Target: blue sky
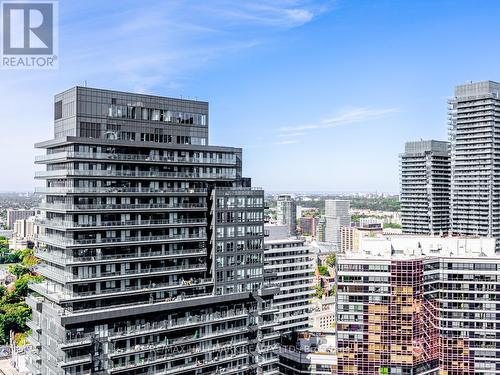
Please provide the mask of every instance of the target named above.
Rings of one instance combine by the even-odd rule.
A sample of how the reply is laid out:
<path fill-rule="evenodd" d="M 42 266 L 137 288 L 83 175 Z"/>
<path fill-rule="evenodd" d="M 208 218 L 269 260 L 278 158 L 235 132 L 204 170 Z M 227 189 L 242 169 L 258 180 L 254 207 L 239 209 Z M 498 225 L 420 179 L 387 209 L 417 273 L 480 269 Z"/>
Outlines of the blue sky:
<path fill-rule="evenodd" d="M 244 147 L 244 173 L 253 178 L 254 185 L 270 190 L 303 191 L 398 191 L 398 156 L 407 140 L 446 138 L 446 99 L 452 95 L 454 85 L 472 80 L 500 80 L 500 35 L 497 29 L 500 2 L 481 0 L 390 0 L 346 0 L 170 1 L 78 1 L 61 0 L 60 5 L 60 62 L 57 71 L 0 71 L 1 128 L 0 151 L 2 180 L 0 190 L 32 190 L 34 154 L 33 143 L 52 138 L 52 95 L 87 80 L 88 86 L 142 92 L 166 96 L 199 98 L 210 102 L 210 143 Z"/>

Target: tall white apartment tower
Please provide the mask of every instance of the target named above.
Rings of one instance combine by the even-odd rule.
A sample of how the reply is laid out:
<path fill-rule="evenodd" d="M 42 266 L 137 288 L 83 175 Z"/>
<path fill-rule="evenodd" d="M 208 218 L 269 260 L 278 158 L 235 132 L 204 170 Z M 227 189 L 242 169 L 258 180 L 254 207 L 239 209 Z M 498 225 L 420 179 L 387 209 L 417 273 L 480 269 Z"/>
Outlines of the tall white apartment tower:
<path fill-rule="evenodd" d="M 326 221 L 325 232 L 325 241 L 330 242 L 337 243 L 340 248 L 341 243 L 340 228 L 350 226 L 351 218 L 349 212 L 350 204 L 350 200 L 345 200 L 329 199 L 325 201 L 325 217 Z"/>
<path fill-rule="evenodd" d="M 452 168 L 451 191 L 451 229 L 454 234 L 487 236 L 496 238 L 500 238 L 500 83 L 488 81 L 456 85 L 453 99 L 449 100 L 449 136 L 451 143 L 451 164 Z"/>
<path fill-rule="evenodd" d="M 450 183 L 450 169 L 449 142 L 430 140 L 410 142 L 405 143 L 405 152 L 400 157 L 401 196 L 400 194 L 402 228 L 404 233 L 421 234 L 434 234 L 447 233 L 449 229 Z"/>
<path fill-rule="evenodd" d="M 297 211 L 295 202 L 291 195 L 279 195 L 277 202 L 277 219 L 278 223 L 283 225 L 287 225 L 288 229 L 288 235 L 292 236 L 296 234 L 296 215 Z"/>

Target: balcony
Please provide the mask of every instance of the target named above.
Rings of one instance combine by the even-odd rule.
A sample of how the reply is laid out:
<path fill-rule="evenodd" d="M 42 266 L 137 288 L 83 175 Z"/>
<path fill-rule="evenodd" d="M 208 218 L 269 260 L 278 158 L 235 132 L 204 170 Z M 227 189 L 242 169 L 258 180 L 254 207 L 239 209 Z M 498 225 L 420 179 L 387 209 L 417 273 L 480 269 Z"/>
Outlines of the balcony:
<path fill-rule="evenodd" d="M 54 253 L 41 250 L 39 248 L 35 250 L 35 255 L 39 258 L 54 263 L 65 266 L 67 265 L 83 263 L 94 263 L 123 260 L 131 261 L 138 260 L 143 260 L 146 258 L 150 260 L 157 259 L 188 257 L 201 256 L 206 255 L 206 249 L 202 248 L 184 249 L 165 251 L 144 251 L 140 253 L 136 252 L 132 253 L 105 255 L 99 254 L 88 256 L 70 256 L 63 253 Z"/>
<path fill-rule="evenodd" d="M 189 327 L 207 323 L 218 322 L 226 320 L 239 319 L 248 317 L 248 310 L 243 309 L 241 310 L 234 310 L 223 313 L 213 313 L 200 316 L 197 316 L 148 324 L 129 326 L 125 329 L 114 330 L 109 336 L 111 340 L 121 340 L 131 336 L 157 333 L 170 330 Z"/>
<path fill-rule="evenodd" d="M 206 241 L 206 234 L 182 234 L 180 235 L 143 236 L 127 237 L 97 238 L 93 239 L 73 239 L 57 236 L 39 236 L 36 238 L 39 242 L 50 245 L 62 247 L 74 247 L 105 244 L 108 245 L 118 245 L 120 246 L 129 244 L 144 243 L 160 243 L 174 241 L 176 242 L 181 241 Z"/>
<path fill-rule="evenodd" d="M 26 321 L 26 325 L 33 331 L 36 331 L 41 332 L 41 329 L 40 324 L 35 322 L 31 319 L 27 319 Z"/>
<path fill-rule="evenodd" d="M 153 220 L 139 220 L 117 221 L 106 221 L 86 223 L 81 223 L 69 221 L 63 221 L 43 219 L 36 220 L 38 225 L 54 228 L 77 229 L 98 229 L 104 227 L 154 227 L 158 226 L 162 227 L 167 226 L 184 226 L 203 225 L 207 225 L 207 221 L 206 218 L 195 218 L 191 219 L 187 218 L 188 219 L 181 219 L 171 220 L 167 219 Z"/>
<path fill-rule="evenodd" d="M 58 359 L 59 363 L 58 361 L 59 366 L 63 368 L 68 367 L 85 364 L 86 363 L 90 363 L 92 362 L 92 358 L 90 354 L 74 357 L 69 357 L 69 355 L 66 359 L 60 358 Z"/>
<path fill-rule="evenodd" d="M 73 334 L 73 337 L 58 340 L 58 344 L 61 349 L 67 349 L 84 346 L 87 346 L 93 343 L 94 338 L 95 334 L 88 333 L 84 334 L 79 332 Z"/>
<path fill-rule="evenodd" d="M 39 208 L 49 211 L 92 211 L 96 210 L 101 211 L 128 211 L 132 210 L 145 211 L 157 211 L 170 210 L 174 211 L 181 210 L 204 211 L 207 209 L 207 205 L 203 203 L 179 203 L 175 204 L 171 203 L 131 204 L 75 204 L 53 203 L 42 203 Z"/>
<path fill-rule="evenodd" d="M 53 161 L 62 161 L 68 159 L 81 159 L 104 160 L 136 162 L 156 163 L 167 164 L 173 163 L 194 164 L 214 164 L 221 165 L 225 164 L 230 165 L 236 165 L 237 161 L 235 157 L 231 158 L 200 158 L 190 157 L 168 156 L 150 155 L 128 154 L 100 153 L 80 152 L 61 152 L 57 153 L 36 156 L 34 160 L 38 163 L 45 163 Z"/>
<path fill-rule="evenodd" d="M 247 358 L 248 354 L 244 353 L 239 355 L 235 354 L 222 356 L 218 356 L 210 360 L 198 361 L 192 364 L 188 364 L 172 367 L 160 373 L 162 374 L 175 374 L 175 373 L 204 368 L 204 367 L 211 366 L 224 362 Z M 152 358 L 136 362 L 134 361 L 128 361 L 110 369 L 112 373 L 116 372 L 127 371 L 134 368 L 149 366 L 152 364 L 170 361 L 170 359 L 165 357 L 159 357 L 153 356 Z M 221 370 L 216 370 L 216 373 L 227 373 Z M 158 350 L 158 346 L 156 348 L 151 350 Z M 181 339 L 178 343 L 182 343 Z"/>
<path fill-rule="evenodd" d="M 169 267 L 162 267 L 119 271 L 95 273 L 84 275 L 73 275 L 61 270 L 51 268 L 44 265 L 38 265 L 37 270 L 43 275 L 49 278 L 63 283 L 107 279 L 118 279 L 126 277 L 139 277 L 145 275 L 152 276 L 180 272 L 201 272 L 206 270 L 207 265 L 204 263 L 196 264 L 180 265 Z"/>
<path fill-rule="evenodd" d="M 124 178 L 128 179 L 132 178 L 145 179 L 179 179 L 184 180 L 227 179 L 229 180 L 238 178 L 237 177 L 236 173 L 221 173 L 189 172 L 171 172 L 149 171 L 137 171 L 115 170 L 88 170 L 66 169 L 62 169 L 56 170 L 39 171 L 35 172 L 35 179 L 42 179 L 74 177 L 85 177 L 108 178 Z"/>
<path fill-rule="evenodd" d="M 54 194 L 58 195 L 65 194 L 125 194 L 129 193 L 140 194 L 175 194 L 182 195 L 187 194 L 192 195 L 201 194 L 203 195 L 207 193 L 207 189 L 201 188 L 150 188 L 128 187 L 36 187 L 35 192 L 42 194 Z"/>
<path fill-rule="evenodd" d="M 165 339 L 165 341 L 147 344 L 137 345 L 128 349 L 124 349 L 120 348 L 109 354 L 110 357 L 116 357 L 127 356 L 131 354 L 142 353 L 154 353 L 181 344 L 180 350 L 182 350 L 184 344 L 190 342 L 206 342 L 206 340 L 222 335 L 221 331 L 207 335 L 203 335 L 199 336 L 193 335 L 172 339 Z M 209 345 L 204 348 L 197 346 L 198 353 L 207 352 L 214 352 L 215 350 L 228 349 L 237 345 L 244 345 L 248 344 L 247 338 L 243 340 L 233 341 L 233 343 L 224 345 Z M 246 330 L 236 329 L 224 330 L 224 335 L 230 335 L 247 332 Z M 163 361 L 170 361 L 179 357 L 187 356 L 192 356 L 193 354 L 190 350 L 189 353 L 186 352 L 174 357 L 164 358 Z"/>
<path fill-rule="evenodd" d="M 185 289 L 211 285 L 213 281 L 211 279 L 195 278 L 197 279 L 183 280 L 177 282 L 163 283 L 157 283 L 119 288 L 112 288 L 98 291 L 78 292 L 71 292 L 53 291 L 53 288 L 48 286 L 46 283 L 32 284 L 31 289 L 56 301 L 61 302 L 73 301 L 85 299 L 98 299 L 102 297 L 118 297 L 132 294 L 149 293 L 165 290 L 175 290 L 183 288 Z"/>
<path fill-rule="evenodd" d="M 59 315 L 63 316 L 70 315 L 91 314 L 97 312 L 115 310 L 125 309 L 129 310 L 135 307 L 142 307 L 150 305 L 175 304 L 183 301 L 200 299 L 204 299 L 214 295 L 211 293 L 198 293 L 194 295 L 184 295 L 180 294 L 173 297 L 164 298 L 158 299 L 153 299 L 153 301 L 147 303 L 147 302 L 142 301 L 130 303 L 116 304 L 101 306 L 92 307 L 83 309 L 74 309 L 70 307 L 66 308 L 59 308 Z"/>

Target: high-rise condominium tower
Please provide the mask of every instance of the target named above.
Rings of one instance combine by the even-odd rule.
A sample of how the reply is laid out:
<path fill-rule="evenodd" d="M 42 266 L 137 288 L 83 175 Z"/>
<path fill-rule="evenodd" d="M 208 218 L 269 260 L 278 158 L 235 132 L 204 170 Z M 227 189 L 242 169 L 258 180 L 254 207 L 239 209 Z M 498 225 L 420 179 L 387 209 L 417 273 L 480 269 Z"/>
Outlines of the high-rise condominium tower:
<path fill-rule="evenodd" d="M 36 176 L 45 181 L 41 228 L 36 254 L 43 262 L 39 269 L 45 279 L 43 283 L 33 285 L 28 303 L 33 309 L 31 344 L 28 365 L 33 374 L 213 374 L 273 373 L 278 358 L 272 352 L 277 339 L 272 324 L 278 313 L 269 302 L 276 289 L 264 287 L 263 262 L 263 190 L 251 189 L 249 180 L 241 177 L 241 148 L 208 146 L 208 103 L 80 87 L 76 87 L 55 96 L 55 138 L 36 145 L 47 152 L 36 160 L 47 168 Z"/>
<path fill-rule="evenodd" d="M 311 309 L 310 301 L 314 293 L 314 265 L 311 259 L 310 247 L 305 244 L 305 240 L 296 238 L 284 238 L 280 239 L 265 240 L 265 250 L 264 255 L 266 276 L 271 277 L 280 287 L 280 293 L 274 296 L 274 306 L 279 309 L 279 325 L 276 325 L 274 329 L 280 332 L 282 336 L 291 336 L 292 332 L 309 327 L 309 321 Z"/>
<path fill-rule="evenodd" d="M 405 147 L 405 152 L 400 155 L 401 191 L 400 199 L 401 203 L 401 220 L 404 233 L 425 234 L 434 234 L 447 233 L 449 229 L 450 181 L 451 165 L 450 167 L 449 142 L 427 140 L 426 141 L 406 142 Z"/>
<path fill-rule="evenodd" d="M 286 225 L 288 226 L 288 233 L 291 237 L 296 234 L 296 217 L 297 211 L 295 202 L 290 195 L 279 195 L 277 202 L 277 220 L 279 224 Z"/>
<path fill-rule="evenodd" d="M 329 199 L 325 201 L 325 217 L 326 221 L 325 230 L 325 241 L 330 242 L 336 243 L 340 249 L 341 243 L 340 227 L 349 227 L 351 218 L 349 212 L 350 204 L 350 200 L 339 200 Z"/>
<path fill-rule="evenodd" d="M 449 132 L 451 143 L 452 176 L 451 191 L 451 231 L 456 234 L 476 235 L 493 237 L 499 239 L 500 233 L 500 84 L 492 81 L 487 81 L 460 85 L 455 88 L 454 98 L 449 101 Z"/>

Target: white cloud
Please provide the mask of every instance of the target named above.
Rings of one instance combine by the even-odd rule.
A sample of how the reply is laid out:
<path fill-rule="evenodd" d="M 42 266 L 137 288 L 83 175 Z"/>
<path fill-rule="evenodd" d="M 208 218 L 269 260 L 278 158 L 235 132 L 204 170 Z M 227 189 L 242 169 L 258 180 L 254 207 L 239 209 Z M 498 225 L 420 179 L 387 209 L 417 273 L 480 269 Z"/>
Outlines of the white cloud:
<path fill-rule="evenodd" d="M 300 26 L 313 20 L 314 17 L 327 9 L 324 4 L 316 4 L 305 1 L 262 0 L 259 2 L 239 1 L 239 2 L 219 0 L 210 2 L 207 6 L 202 5 L 195 8 L 217 19 L 224 20 L 228 25 L 240 26 L 244 24 L 258 26 L 288 28 Z M 323 1 L 319 3 L 330 3 L 330 1 Z M 213 6 L 215 2 L 218 6 Z"/>
<path fill-rule="evenodd" d="M 285 140 L 283 141 L 277 141 L 272 144 L 275 145 L 282 145 L 295 144 L 300 142 L 297 140 Z"/>
<path fill-rule="evenodd" d="M 333 117 L 323 119 L 316 123 L 296 126 L 282 127 L 277 130 L 282 132 L 292 132 L 331 128 L 343 125 L 356 123 L 365 122 L 381 118 L 399 111 L 397 108 L 386 108 L 376 109 L 364 107 L 360 107 L 356 108 L 352 108 L 341 112 L 337 115 Z"/>
<path fill-rule="evenodd" d="M 152 3 L 142 8 L 125 6 L 119 10 L 114 10 L 112 19 L 97 16 L 88 18 L 90 23 L 84 24 L 78 21 L 61 26 L 64 35 L 71 35 L 72 42 L 64 49 L 65 61 L 61 61 L 61 66 L 72 66 L 75 74 L 80 74 L 78 67 L 84 67 L 89 81 L 99 82 L 104 75 L 109 83 L 117 76 L 124 88 L 137 91 L 150 91 L 159 86 L 176 87 L 182 86 L 191 73 L 225 57 L 237 55 L 247 50 L 271 41 L 274 33 L 298 27 L 312 21 L 315 16 L 325 11 L 325 4 L 331 1 L 323 0 L 314 3 L 307 0 L 262 0 L 258 2 L 215 0 L 207 2 L 171 0 L 166 2 Z M 85 18 L 85 12 L 89 12 L 88 8 L 83 8 L 81 18 Z M 100 9 L 107 5 L 99 3 L 96 7 Z M 65 18 L 63 13 L 60 20 L 64 22 Z M 93 66 L 90 72 L 88 66 Z M 71 9 L 66 11 L 71 14 Z"/>
<path fill-rule="evenodd" d="M 307 135 L 307 133 L 305 132 L 296 132 L 294 133 L 278 134 L 277 137 L 299 137 Z"/>

